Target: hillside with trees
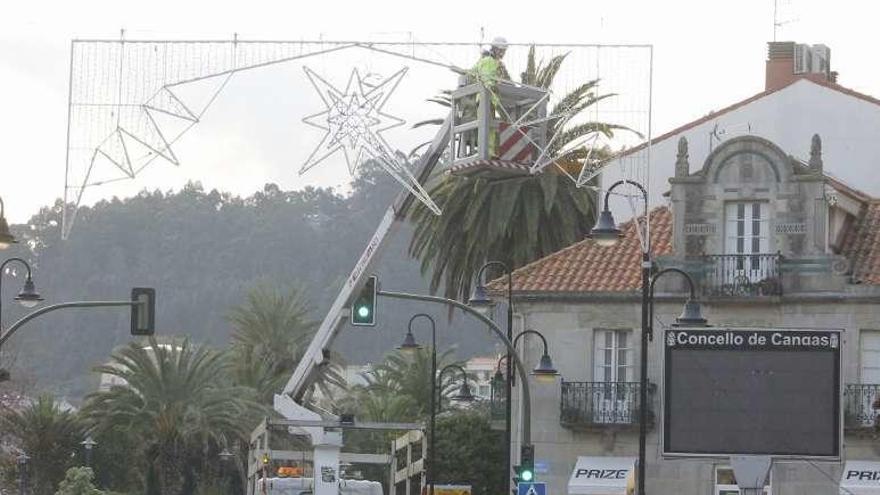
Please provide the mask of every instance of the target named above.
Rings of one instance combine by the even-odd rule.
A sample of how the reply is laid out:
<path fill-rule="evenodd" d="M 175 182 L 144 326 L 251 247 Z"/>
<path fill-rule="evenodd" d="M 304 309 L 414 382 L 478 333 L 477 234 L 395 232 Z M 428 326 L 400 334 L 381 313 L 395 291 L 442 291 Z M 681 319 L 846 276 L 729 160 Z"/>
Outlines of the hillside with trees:
<path fill-rule="evenodd" d="M 180 192 L 145 191 L 133 198 L 106 200 L 80 210 L 70 239 L 60 239 L 61 203 L 41 209 L 26 225 L 13 225 L 13 232 L 22 242 L 2 253 L 6 256 L 20 256 L 32 262 L 35 283 L 46 304 L 75 300 L 127 299 L 134 285 L 157 288 L 157 334 L 179 336 L 217 347 L 226 345 L 234 326 L 232 309 L 246 302 L 248 292 L 257 287 L 299 291 L 307 304 L 307 318 L 319 323 L 399 187 L 382 169 L 365 164 L 346 194 L 322 187 L 285 192 L 272 183 L 247 198 L 203 189 L 197 182 L 186 185 Z M 29 380 L 37 390 L 46 390 L 76 401 L 97 387 L 97 376 L 89 369 L 106 361 L 114 349 L 129 342 L 129 313 L 123 309 L 62 310 L 33 321 L 16 334 L 4 349 L 3 359 L 19 380 Z M 347 364 L 374 362 L 399 344 L 411 314 L 426 311 L 436 316 L 441 347 L 456 346 L 458 359 L 494 351 L 495 344 L 481 327 L 462 315 L 449 320 L 445 309 L 381 299 L 377 328 L 345 327 L 333 346 Z M 420 275 L 419 264 L 406 253 L 412 230 L 406 224 L 397 234 L 377 269 L 383 288 L 428 293 L 429 283 Z M 4 276 L 3 322 L 7 326 L 25 312 L 11 300 L 23 284 L 23 272 L 19 269 L 16 277 Z"/>

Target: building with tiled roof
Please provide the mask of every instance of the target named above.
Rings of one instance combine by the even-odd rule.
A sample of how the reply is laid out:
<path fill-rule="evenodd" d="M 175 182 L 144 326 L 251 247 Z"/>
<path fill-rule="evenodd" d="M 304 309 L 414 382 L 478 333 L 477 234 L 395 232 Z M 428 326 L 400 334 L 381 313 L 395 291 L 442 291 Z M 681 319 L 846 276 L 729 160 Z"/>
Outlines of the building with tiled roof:
<path fill-rule="evenodd" d="M 748 135 L 725 140 L 704 156 L 692 155 L 687 139 L 678 141 L 664 205 L 649 209 L 651 256 L 657 269 L 677 268 L 691 275 L 706 318 L 717 328 L 841 329 L 840 368 L 843 401 L 838 413 L 846 446 L 838 461 L 824 462 L 819 473 L 814 464 L 794 461 L 773 464 L 769 481 L 773 493 L 835 493 L 846 462 L 869 462 L 880 470 L 880 456 L 871 439 L 875 426 L 874 400 L 880 400 L 880 200 L 831 175 L 821 136 L 806 139 L 809 157 L 804 161 L 764 137 Z M 588 238 L 512 272 L 517 329 L 535 329 L 547 337 L 553 362 L 561 374 L 555 387 L 532 382 L 532 425 L 538 461 L 549 468 L 540 477 L 552 493 L 587 493 L 570 484 L 576 466 L 637 456 L 642 251 L 637 225 L 643 225 L 642 218 L 621 223 L 622 236 L 615 245 L 605 247 Z M 650 431 L 648 436 L 647 481 L 650 493 L 692 495 L 726 493 L 731 475 L 727 459 L 673 460 L 663 456 L 661 392 L 665 331 L 680 313 L 688 291 L 682 277 L 664 277 L 656 284 L 655 337 L 648 349 Z M 536 366 L 543 350 L 539 340 L 526 338 L 524 355 L 528 367 Z M 494 281 L 490 289 L 500 291 L 504 285 Z M 716 383 L 717 393 L 724 395 L 725 385 Z"/>

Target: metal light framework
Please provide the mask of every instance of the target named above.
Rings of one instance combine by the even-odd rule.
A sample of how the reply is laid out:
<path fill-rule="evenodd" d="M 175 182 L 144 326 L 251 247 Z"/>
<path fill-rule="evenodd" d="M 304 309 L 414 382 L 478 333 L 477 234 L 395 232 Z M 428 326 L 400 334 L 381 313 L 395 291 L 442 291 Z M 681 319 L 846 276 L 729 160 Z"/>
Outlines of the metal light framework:
<path fill-rule="evenodd" d="M 306 160 L 299 172 L 300 176 L 339 150 L 343 152 L 350 174 L 354 175 L 356 169 L 367 157 L 375 160 L 383 169 L 436 214 L 440 215 L 441 211 L 409 169 L 395 154 L 394 148 L 382 137 L 382 132 L 404 125 L 405 121 L 381 111 L 409 68 L 405 67 L 376 84 L 366 84 L 357 69 L 353 69 L 344 92 L 337 88 L 307 67 L 303 67 L 308 79 L 319 95 L 326 108 L 322 111 L 303 118 L 303 123 L 325 131 L 324 136 Z"/>
<path fill-rule="evenodd" d="M 506 334 L 508 341 L 513 342 L 513 311 L 512 270 L 504 263 L 500 261 L 489 261 L 482 266 L 477 273 L 475 286 L 471 297 L 468 303 L 472 308 L 490 313 L 495 303 L 490 296 L 484 282 L 484 273 L 486 269 L 492 266 L 501 268 L 507 276 L 507 311 Z M 505 447 L 506 455 L 506 470 L 504 479 L 507 484 L 507 491 L 511 491 L 511 473 L 512 469 L 511 460 L 512 426 L 512 380 L 507 380 L 505 391 L 505 427 L 506 443 Z M 505 376 L 511 377 L 513 373 L 512 360 L 510 350 L 508 350 L 506 372 Z"/>
<path fill-rule="evenodd" d="M 437 365 L 436 336 L 436 324 L 434 320 L 430 315 L 423 313 L 419 313 L 412 316 L 408 322 L 407 331 L 404 341 L 398 349 L 405 352 L 414 352 L 422 347 L 415 340 L 412 330 L 414 321 L 419 318 L 426 318 L 430 324 L 431 336 L 431 378 L 429 407 L 431 412 L 429 429 L 430 435 L 428 447 L 428 458 L 426 463 L 427 469 L 427 477 L 430 488 L 429 495 L 434 495 L 435 477 L 435 458 L 436 405 L 435 400 L 437 393 L 436 387 Z"/>
<path fill-rule="evenodd" d="M 702 317 L 700 307 L 695 296 L 695 285 L 689 274 L 676 268 L 668 268 L 660 271 L 652 276 L 653 265 L 650 241 L 650 227 L 648 192 L 640 183 L 627 180 L 621 180 L 611 185 L 605 193 L 603 210 L 589 236 L 600 245 L 611 246 L 621 239 L 621 232 L 616 226 L 608 205 L 613 190 L 623 185 L 629 185 L 639 190 L 643 196 L 644 208 L 643 223 L 639 224 L 639 218 L 634 219 L 642 253 L 642 276 L 640 374 L 639 401 L 639 435 L 638 478 L 637 495 L 645 495 L 646 451 L 647 423 L 648 419 L 647 408 L 647 398 L 648 378 L 647 374 L 648 354 L 648 341 L 652 339 L 653 327 L 654 285 L 657 279 L 667 273 L 674 272 L 684 276 L 690 287 L 690 297 L 687 301 L 681 315 L 676 320 L 675 326 L 707 326 L 706 320 Z"/>
<path fill-rule="evenodd" d="M 552 382 L 560 374 L 554 366 L 548 350 L 548 344 L 546 339 L 542 333 L 532 329 L 527 329 L 517 335 L 513 342 L 515 347 L 521 338 L 528 334 L 537 335 L 541 340 L 543 344 L 543 353 L 540 359 L 538 366 L 532 371 L 532 375 L 540 382 Z"/>
<path fill-rule="evenodd" d="M 116 39 L 76 39 L 71 41 L 70 56 L 67 141 L 62 238 L 68 238 L 84 194 L 89 188 L 137 178 L 147 166 L 162 161 L 178 166 L 182 162 L 174 149 L 187 132 L 199 124 L 237 73 L 333 55 L 357 60 L 370 56 L 403 60 L 416 67 L 442 68 L 457 74 L 466 74 L 483 47 L 478 43 L 444 42 L 420 42 L 412 38 L 397 41 L 351 40 L 243 40 L 237 35 L 215 40 L 127 39 L 124 32 Z M 597 104 L 587 121 L 600 122 L 607 114 L 617 123 L 636 132 L 615 137 L 617 150 L 634 146 L 645 136 L 650 143 L 651 77 L 653 70 L 653 50 L 650 45 L 509 43 L 507 62 L 511 73 L 520 74 L 526 53 L 534 48 L 537 59 L 547 60 L 571 52 L 545 97 L 551 107 L 586 80 L 599 81 L 614 98 L 602 99 L 601 116 Z M 354 111 L 355 120 L 373 125 L 379 105 L 390 93 L 388 87 L 375 93 L 369 89 L 376 81 L 364 75 L 362 92 L 354 80 L 347 91 L 339 91 L 329 104 L 341 110 Z M 517 128 L 533 125 L 545 125 L 547 119 L 560 119 L 559 130 L 582 123 L 575 109 L 559 108 L 556 115 L 537 118 L 534 112 L 515 112 L 499 106 L 504 118 Z M 585 167 L 572 175 L 548 156 L 552 144 L 561 144 L 559 131 L 540 150 L 540 157 L 530 166 L 532 175 L 553 164 L 580 186 L 585 186 L 601 167 Z M 599 149 L 608 141 L 596 131 L 568 144 L 567 149 Z M 332 129 L 343 128 L 342 121 L 330 121 L 327 114 L 311 122 Z M 647 171 L 647 159 L 622 155 L 619 161 L 631 167 L 633 161 Z M 405 171 L 392 161 L 386 162 L 404 181 L 408 182 Z M 382 151 L 380 162 L 389 157 Z M 379 116 L 386 124 L 394 121 Z M 596 163 L 594 156 L 584 162 Z M 371 129 L 378 132 L 382 123 Z M 199 91 L 187 90 L 194 85 Z"/>
<path fill-rule="evenodd" d="M 10 232 L 8 224 L 5 218 L 4 210 L 4 206 L 2 198 L 0 198 L 0 250 L 7 249 L 11 244 L 18 243 L 14 236 Z"/>

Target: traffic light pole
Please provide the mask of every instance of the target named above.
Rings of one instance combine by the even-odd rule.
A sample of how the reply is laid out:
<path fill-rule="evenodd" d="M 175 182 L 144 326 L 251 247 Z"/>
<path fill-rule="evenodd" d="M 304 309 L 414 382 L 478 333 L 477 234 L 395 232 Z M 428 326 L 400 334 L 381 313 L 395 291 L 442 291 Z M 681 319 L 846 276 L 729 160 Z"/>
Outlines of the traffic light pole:
<path fill-rule="evenodd" d="M 29 314 L 23 317 L 10 326 L 0 337 L 0 347 L 20 328 L 28 322 L 47 313 L 61 309 L 70 308 L 109 307 L 132 307 L 144 304 L 138 301 L 132 301 L 78 301 L 61 303 L 44 307 Z"/>

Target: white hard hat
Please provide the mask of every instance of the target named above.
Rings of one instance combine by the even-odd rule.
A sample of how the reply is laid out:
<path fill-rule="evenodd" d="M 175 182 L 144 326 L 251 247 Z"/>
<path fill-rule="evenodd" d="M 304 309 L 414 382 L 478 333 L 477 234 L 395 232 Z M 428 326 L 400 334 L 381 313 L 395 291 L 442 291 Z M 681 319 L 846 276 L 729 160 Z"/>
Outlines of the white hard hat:
<path fill-rule="evenodd" d="M 491 47 L 494 48 L 508 49 L 508 41 L 503 37 L 498 36 L 493 39 L 491 43 Z"/>

